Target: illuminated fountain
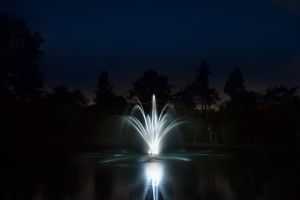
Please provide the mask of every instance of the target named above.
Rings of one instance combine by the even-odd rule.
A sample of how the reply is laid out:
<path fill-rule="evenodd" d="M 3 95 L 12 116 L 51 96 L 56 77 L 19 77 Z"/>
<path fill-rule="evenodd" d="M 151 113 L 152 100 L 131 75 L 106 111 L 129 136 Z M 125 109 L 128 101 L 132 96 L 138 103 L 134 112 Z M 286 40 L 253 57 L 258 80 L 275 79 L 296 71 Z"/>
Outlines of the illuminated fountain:
<path fill-rule="evenodd" d="M 130 115 L 123 117 L 140 135 L 144 140 L 148 146 L 148 154 L 159 154 L 161 148 L 161 144 L 162 140 L 166 134 L 170 133 L 172 129 L 173 129 L 177 126 L 183 122 L 178 120 L 174 116 L 170 111 L 171 105 L 167 103 L 163 108 L 160 114 L 157 113 L 156 101 L 155 94 L 152 97 L 152 108 L 150 114 L 145 114 L 143 107 L 141 103 L 137 97 L 136 99 L 138 103 L 133 108 Z M 139 114 L 141 115 L 141 119 L 138 118 Z"/>

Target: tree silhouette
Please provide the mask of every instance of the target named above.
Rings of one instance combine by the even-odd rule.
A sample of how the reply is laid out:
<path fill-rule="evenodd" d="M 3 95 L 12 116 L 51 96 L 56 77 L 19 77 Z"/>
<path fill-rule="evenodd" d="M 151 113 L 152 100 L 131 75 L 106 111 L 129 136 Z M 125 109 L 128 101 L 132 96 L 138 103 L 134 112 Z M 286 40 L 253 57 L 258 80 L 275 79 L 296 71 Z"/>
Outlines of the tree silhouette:
<path fill-rule="evenodd" d="M 43 41 L 44 41 L 40 35 L 41 34 L 28 28 L 26 22 L 22 19 L 18 19 L 12 18 L 7 12 L 2 12 L 0 15 L 0 96 L 11 95 L 15 95 L 19 97 L 28 97 L 37 95 L 42 87 L 43 77 L 39 70 L 39 67 L 36 63 L 42 53 L 39 49 Z"/>
<path fill-rule="evenodd" d="M 218 115 L 219 115 L 219 134 L 222 141 L 226 143 L 244 144 L 248 144 L 254 141 L 254 135 L 253 131 L 258 123 L 257 119 L 258 120 L 261 113 L 256 109 L 259 107 L 258 102 L 258 94 L 255 92 L 246 90 L 244 78 L 240 69 L 236 68 L 229 73 L 228 79 L 225 84 L 223 88 L 224 92 L 229 95 L 230 99 L 227 101 L 220 107 Z"/>
<path fill-rule="evenodd" d="M 197 69 L 198 73 L 195 80 L 192 83 L 192 84 L 191 88 L 194 94 L 194 98 L 195 106 L 199 108 L 200 106 L 201 111 L 205 113 L 210 110 L 210 107 L 215 104 L 220 100 L 216 91 L 216 89 L 209 88 L 209 77 L 212 73 L 209 68 L 211 68 L 210 67 L 205 60 L 202 60 L 201 63 L 200 67 Z"/>
<path fill-rule="evenodd" d="M 85 96 L 83 95 L 81 91 L 77 89 L 72 92 L 68 90 L 68 88 L 64 85 L 59 85 L 52 88 L 53 92 L 54 93 L 51 93 L 47 94 L 47 97 L 58 106 L 61 107 L 83 107 L 87 105 L 87 100 Z"/>
<path fill-rule="evenodd" d="M 93 85 L 96 87 L 96 92 L 95 90 L 96 97 L 94 98 L 94 102 L 99 105 L 108 104 L 110 104 L 114 98 L 114 95 L 112 91 L 113 87 L 109 81 L 109 79 L 107 71 L 103 70 L 98 76 L 97 84 Z"/>
<path fill-rule="evenodd" d="M 245 92 L 245 83 L 244 78 L 240 69 L 238 68 L 237 68 L 231 72 L 230 73 L 227 81 L 223 89 L 225 93 L 229 95 L 232 100 L 239 99 Z"/>
<path fill-rule="evenodd" d="M 267 104 L 293 104 L 297 102 L 299 103 L 300 99 L 298 95 L 297 94 L 297 87 L 288 88 L 283 86 L 277 86 L 273 87 L 270 87 L 264 91 L 264 93 L 262 97 L 262 101 Z"/>
<path fill-rule="evenodd" d="M 98 106 L 106 106 L 119 105 L 121 106 L 125 104 L 125 99 L 121 96 L 116 96 L 113 92 L 113 87 L 109 80 L 109 77 L 107 71 L 103 70 L 103 71 L 99 73 L 98 78 L 97 84 L 94 85 L 96 88 L 95 92 L 96 96 L 94 99 L 95 104 Z"/>
<path fill-rule="evenodd" d="M 76 103 L 84 107 L 87 106 L 87 105 L 89 101 L 89 99 L 85 97 L 83 93 L 78 89 L 77 89 L 73 91 L 72 94 L 74 98 L 76 101 Z"/>
<path fill-rule="evenodd" d="M 191 84 L 188 84 L 185 88 L 180 90 L 175 94 L 176 100 L 182 103 L 189 108 L 192 108 L 193 109 L 195 105 L 194 100 L 194 94 L 193 89 Z"/>
<path fill-rule="evenodd" d="M 129 97 L 133 97 L 134 96 L 138 97 L 144 106 L 149 107 L 151 104 L 152 99 L 152 95 L 155 94 L 157 97 L 157 105 L 160 107 L 167 103 L 171 100 L 171 90 L 173 86 L 168 83 L 168 77 L 163 75 L 160 75 L 155 71 L 151 69 L 145 72 L 144 72 L 143 76 L 139 78 L 134 82 L 132 83 L 133 89 L 129 91 L 130 95 Z"/>
<path fill-rule="evenodd" d="M 200 66 L 197 70 L 198 73 L 195 79 L 192 83 L 187 85 L 184 89 L 179 91 L 175 96 L 178 101 L 183 103 L 187 106 L 193 109 L 200 110 L 203 114 L 208 112 L 211 108 L 211 106 L 216 104 L 220 99 L 217 92 L 216 93 L 216 89 L 210 88 L 209 87 L 209 77 L 212 73 L 209 68 L 211 68 L 210 67 L 205 60 L 202 60 Z"/>

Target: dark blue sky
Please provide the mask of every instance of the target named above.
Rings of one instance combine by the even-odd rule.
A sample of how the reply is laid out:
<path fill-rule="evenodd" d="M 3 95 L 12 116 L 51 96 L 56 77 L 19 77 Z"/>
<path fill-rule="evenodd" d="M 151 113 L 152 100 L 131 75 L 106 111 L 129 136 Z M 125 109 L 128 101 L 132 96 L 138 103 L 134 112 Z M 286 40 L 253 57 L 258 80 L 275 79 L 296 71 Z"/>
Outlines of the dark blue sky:
<path fill-rule="evenodd" d="M 260 0 L 228 1 L 224 0 L 190 1 L 103 1 L 99 0 L 75 1 L 57 1 L 53 0 L 33 1 L 10 0 L 1 4 L 3 9 L 9 11 L 13 16 L 24 17 L 30 26 L 41 32 L 45 40 L 42 48 L 44 54 L 40 62 L 42 70 L 45 75 L 45 86 L 50 87 L 64 83 L 69 87 L 82 89 L 86 94 L 90 95 L 99 72 L 104 69 L 108 71 L 116 93 L 121 94 L 127 94 L 132 82 L 142 75 L 144 71 L 150 68 L 169 76 L 170 82 L 180 88 L 194 79 L 196 70 L 200 63 L 201 59 L 206 59 L 211 66 L 213 73 L 211 80 L 212 85 L 219 88 L 223 86 L 230 71 L 235 67 L 241 68 L 246 80 L 247 88 L 261 90 L 269 86 L 280 85 L 293 86 L 300 85 L 300 0 Z"/>

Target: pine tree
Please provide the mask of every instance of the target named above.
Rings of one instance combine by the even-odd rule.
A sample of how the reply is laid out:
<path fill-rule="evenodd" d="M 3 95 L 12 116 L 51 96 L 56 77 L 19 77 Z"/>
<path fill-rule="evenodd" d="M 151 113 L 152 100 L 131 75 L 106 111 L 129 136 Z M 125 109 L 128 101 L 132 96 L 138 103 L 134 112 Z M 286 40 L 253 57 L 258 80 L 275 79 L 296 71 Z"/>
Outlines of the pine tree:
<path fill-rule="evenodd" d="M 202 60 L 201 63 L 200 67 L 197 69 L 198 73 L 195 80 L 192 82 L 191 89 L 194 95 L 194 100 L 193 98 L 194 104 L 196 109 L 200 109 L 201 111 L 205 113 L 209 111 L 212 105 L 216 104 L 220 99 L 216 91 L 216 89 L 209 88 L 209 76 L 213 73 L 210 71 L 210 67 L 205 60 Z"/>
<path fill-rule="evenodd" d="M 240 99 L 244 96 L 246 91 L 245 88 L 245 83 L 244 78 L 240 69 L 237 68 L 231 72 L 230 73 L 227 81 L 223 89 L 226 94 L 228 94 L 233 101 Z"/>
<path fill-rule="evenodd" d="M 108 74 L 107 71 L 103 70 L 98 76 L 98 80 L 97 84 L 93 85 L 96 87 L 96 91 L 95 92 L 96 96 L 94 99 L 94 103 L 98 104 L 96 105 L 100 105 L 111 104 L 114 100 L 115 96 L 112 91 L 113 89 L 113 87 L 109 80 Z"/>
<path fill-rule="evenodd" d="M 41 55 L 40 46 L 44 41 L 39 32 L 34 31 L 27 27 L 26 22 L 22 19 L 15 19 L 5 12 L 1 12 L 0 15 L 0 96 L 14 95 L 20 98 L 27 98 L 38 95 L 40 94 L 43 87 L 43 77 L 36 62 Z"/>

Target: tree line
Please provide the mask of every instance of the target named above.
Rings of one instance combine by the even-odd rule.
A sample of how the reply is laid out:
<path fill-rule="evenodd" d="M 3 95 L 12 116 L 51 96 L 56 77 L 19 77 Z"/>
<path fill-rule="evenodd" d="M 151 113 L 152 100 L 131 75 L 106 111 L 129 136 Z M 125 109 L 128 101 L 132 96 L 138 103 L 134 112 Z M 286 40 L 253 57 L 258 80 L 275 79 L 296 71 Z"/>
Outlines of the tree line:
<path fill-rule="evenodd" d="M 110 133 L 110 129 L 107 125 L 107 116 L 123 114 L 131 98 L 136 95 L 141 101 L 146 109 L 150 107 L 152 94 L 157 94 L 158 109 L 168 102 L 173 103 L 177 109 L 178 114 L 185 117 L 188 122 L 182 129 L 182 140 L 186 143 L 224 143 L 228 144 L 295 145 L 299 143 L 300 134 L 300 99 L 296 87 L 289 88 L 282 86 L 270 87 L 261 92 L 247 90 L 242 71 L 238 68 L 231 71 L 222 90 L 231 98 L 225 101 L 221 99 L 216 89 L 210 86 L 211 68 L 207 61 L 202 60 L 193 80 L 181 90 L 171 93 L 175 85 L 170 84 L 167 76 L 159 74 L 152 69 L 145 71 L 143 75 L 133 82 L 129 95 L 125 97 L 114 94 L 113 87 L 106 70 L 99 73 L 97 81 L 94 86 L 95 90 L 95 97 L 90 105 L 87 99 L 79 89 L 71 91 L 64 85 L 55 86 L 50 92 L 43 85 L 43 76 L 37 63 L 42 54 L 40 47 L 44 40 L 40 33 L 29 28 L 24 20 L 14 18 L 4 11 L 0 15 L 0 96 L 1 144 L 5 146 L 16 144 L 26 145 L 52 143 L 59 141 L 63 143 L 70 142 L 102 140 L 107 141 L 115 140 L 117 136 Z"/>

